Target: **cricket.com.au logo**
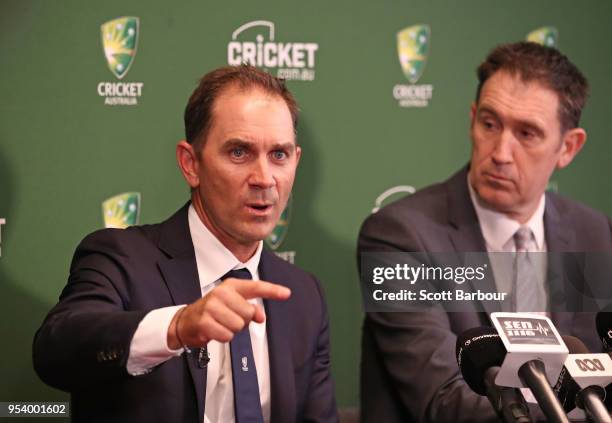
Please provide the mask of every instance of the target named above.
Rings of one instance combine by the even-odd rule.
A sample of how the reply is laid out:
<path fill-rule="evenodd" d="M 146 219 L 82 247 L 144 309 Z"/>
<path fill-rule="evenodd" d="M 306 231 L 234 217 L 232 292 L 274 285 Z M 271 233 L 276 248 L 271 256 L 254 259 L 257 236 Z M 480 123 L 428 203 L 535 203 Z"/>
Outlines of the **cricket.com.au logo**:
<path fill-rule="evenodd" d="M 107 22 L 101 25 L 101 37 L 104 54 L 109 70 L 118 80 L 122 80 L 127 74 L 134 61 L 137 49 L 139 34 L 139 17 L 120 17 Z M 118 82 L 99 82 L 97 86 L 98 95 L 104 98 L 104 105 L 121 105 L 132 106 L 138 104 L 138 98 L 142 96 L 143 82 Z"/>
<path fill-rule="evenodd" d="M 102 209 L 104 225 L 105 228 L 117 228 L 124 229 L 130 226 L 137 225 L 139 221 L 141 198 L 140 192 L 127 192 L 110 197 L 102 203 Z"/>
<path fill-rule="evenodd" d="M 277 250 L 283 242 L 287 234 L 291 217 L 292 207 L 292 196 L 290 196 L 286 206 L 281 215 L 275 227 L 272 232 L 265 240 L 266 245 L 273 250 L 276 255 L 285 260 L 291 263 L 295 262 L 296 251 L 277 251 Z"/>
<path fill-rule="evenodd" d="M 403 84 L 396 84 L 393 88 L 393 96 L 398 101 L 398 105 L 402 107 L 427 107 L 432 97 L 433 87 L 431 84 L 416 84 L 422 75 L 425 68 L 429 53 L 431 32 L 429 26 L 424 24 L 418 24 L 405 28 L 397 33 L 397 49 L 400 66 L 405 76 L 410 83 L 409 85 Z"/>
<path fill-rule="evenodd" d="M 553 47 L 558 48 L 558 31 L 555 27 L 549 26 L 545 26 L 534 30 L 527 34 L 526 39 L 528 41 L 533 42 L 549 47 Z"/>
<path fill-rule="evenodd" d="M 229 65 L 237 66 L 245 63 L 262 68 L 280 78 L 287 80 L 314 81 L 315 77 L 316 53 L 319 47 L 318 43 L 306 42 L 275 42 L 275 26 L 273 22 L 261 20 L 246 23 L 235 30 L 232 34 L 232 38 L 227 47 L 227 61 Z"/>
<path fill-rule="evenodd" d="M 390 188 L 386 190 L 377 197 L 375 201 L 375 205 L 371 212 L 373 214 L 378 212 L 381 208 L 395 200 L 399 199 L 398 194 L 409 195 L 413 194 L 417 191 L 413 186 L 405 185 L 398 185 Z M 386 201 L 391 198 L 394 200 Z"/>
<path fill-rule="evenodd" d="M 6 224 L 6 219 L 4 218 L 0 218 L 0 259 L 2 256 L 2 226 Z"/>

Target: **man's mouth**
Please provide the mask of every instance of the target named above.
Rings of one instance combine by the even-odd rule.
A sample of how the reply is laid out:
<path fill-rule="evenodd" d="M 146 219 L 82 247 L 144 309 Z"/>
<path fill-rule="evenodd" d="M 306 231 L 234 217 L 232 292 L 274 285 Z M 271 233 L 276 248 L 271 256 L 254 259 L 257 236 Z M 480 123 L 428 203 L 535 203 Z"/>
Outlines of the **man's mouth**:
<path fill-rule="evenodd" d="M 486 172 L 485 171 L 484 176 L 492 182 L 497 183 L 504 183 L 509 184 L 507 183 L 512 183 L 512 179 L 509 178 L 502 175 L 493 173 Z"/>
<path fill-rule="evenodd" d="M 257 215 L 265 215 L 269 213 L 272 209 L 274 204 L 270 203 L 249 203 L 246 205 L 249 212 L 250 212 Z"/>

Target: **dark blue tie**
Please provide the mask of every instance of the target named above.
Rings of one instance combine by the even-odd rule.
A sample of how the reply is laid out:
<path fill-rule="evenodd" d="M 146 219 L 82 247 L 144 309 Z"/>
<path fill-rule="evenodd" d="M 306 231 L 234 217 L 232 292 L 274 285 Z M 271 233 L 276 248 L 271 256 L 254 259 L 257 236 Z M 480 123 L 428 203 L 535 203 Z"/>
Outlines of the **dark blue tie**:
<path fill-rule="evenodd" d="M 241 331 L 236 333 L 230 344 L 234 397 L 235 423 L 263 423 L 263 417 L 262 413 L 256 369 L 248 326 L 248 325 Z M 250 272 L 245 268 L 228 272 L 223 279 L 230 277 L 241 279 L 252 279 Z"/>

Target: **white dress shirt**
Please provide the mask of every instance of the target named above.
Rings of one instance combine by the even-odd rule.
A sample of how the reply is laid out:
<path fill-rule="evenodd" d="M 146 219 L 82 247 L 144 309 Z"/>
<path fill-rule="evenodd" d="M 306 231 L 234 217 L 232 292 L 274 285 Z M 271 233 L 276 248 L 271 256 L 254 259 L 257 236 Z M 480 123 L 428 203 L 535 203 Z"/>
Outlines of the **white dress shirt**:
<path fill-rule="evenodd" d="M 538 288 L 543 298 L 548 298 L 545 279 L 547 264 L 546 254 L 547 248 L 545 237 L 544 224 L 545 197 L 543 193 L 535 211 L 526 223 L 522 224 L 508 217 L 504 214 L 487 208 L 480 204 L 477 196 L 469 181 L 468 176 L 468 186 L 471 200 L 474 206 L 485 242 L 498 292 L 512 292 L 513 286 L 513 277 L 514 273 L 512 256 L 508 253 L 517 252 L 514 240 L 514 235 L 521 226 L 525 226 L 531 229 L 533 236 L 532 242 L 528 249 L 529 252 L 540 253 L 532 255 L 538 273 Z"/>
<path fill-rule="evenodd" d="M 220 280 L 228 271 L 247 267 L 255 281 L 259 279 L 258 267 L 264 242 L 260 242 L 255 254 L 246 263 L 242 263 L 215 237 L 201 221 L 194 208 L 191 204 L 188 211 L 188 220 L 191 237 L 194 247 L 202 296 L 206 295 L 221 282 Z M 154 367 L 170 359 L 183 353 L 183 349 L 171 350 L 167 344 L 167 332 L 171 321 L 177 311 L 186 305 L 178 305 L 154 310 L 148 313 L 140 323 L 131 342 L 127 368 L 128 372 L 133 375 L 148 373 Z M 211 341 L 206 345 L 211 358 L 207 368 L 206 390 L 204 423 L 223 422 L 235 422 L 232 375 L 229 343 Z M 261 324 L 250 322 L 249 329 L 257 373 L 264 422 L 270 422 L 270 375 L 268 349 L 265 322 Z M 262 298 L 256 298 L 248 301 L 263 307 Z"/>
<path fill-rule="evenodd" d="M 517 252 L 514 240 L 514 235 L 521 226 L 526 226 L 531 229 L 533 236 L 533 241 L 528 251 L 542 253 L 536 261 L 539 275 L 544 278 L 546 274 L 547 264 L 546 255 L 547 247 L 545 239 L 544 225 L 545 195 L 542 195 L 536 210 L 529 220 L 523 224 L 510 218 L 503 214 L 484 207 L 480 204 L 476 194 L 469 181 L 468 175 L 468 186 L 471 200 L 474 206 L 485 242 L 498 292 L 511 292 L 513 288 L 513 266 L 508 253 Z M 521 388 L 521 392 L 528 403 L 537 404 L 536 400 L 529 388 Z M 539 286 L 543 291 L 544 298 L 548 298 L 543 278 Z M 548 314 L 537 312 L 533 314 Z"/>

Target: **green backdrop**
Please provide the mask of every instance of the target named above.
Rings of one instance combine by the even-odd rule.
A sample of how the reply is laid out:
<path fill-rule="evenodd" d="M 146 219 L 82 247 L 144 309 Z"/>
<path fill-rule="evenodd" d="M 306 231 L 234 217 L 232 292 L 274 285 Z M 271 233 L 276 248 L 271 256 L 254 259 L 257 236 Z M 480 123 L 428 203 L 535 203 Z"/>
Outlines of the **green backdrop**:
<path fill-rule="evenodd" d="M 553 176 L 557 191 L 610 214 L 612 207 L 609 185 L 612 148 L 608 135 L 612 127 L 608 106 L 612 91 L 612 58 L 610 54 L 612 3 L 605 1 L 421 1 L 243 1 L 223 2 L 201 1 L 14 1 L 0 0 L 0 220 L 1 247 L 0 268 L 0 400 L 61 400 L 68 396 L 41 384 L 31 368 L 32 335 L 65 285 L 70 258 L 77 243 L 88 233 L 103 226 L 101 202 L 124 191 L 141 193 L 140 224 L 162 221 L 185 202 L 189 194 L 174 161 L 174 145 L 183 136 L 182 111 L 199 76 L 227 62 L 232 34 L 246 23 L 262 20 L 273 24 L 274 40 L 270 40 L 270 25 L 249 28 L 237 36 L 237 41 L 257 43 L 257 34 L 266 42 L 316 45 L 310 65 L 305 58 L 294 58 L 312 81 L 289 81 L 302 110 L 298 132 L 303 154 L 293 195 L 293 204 L 286 237 L 276 251 L 295 251 L 295 263 L 317 275 L 324 283 L 331 316 L 333 369 L 339 406 L 358 406 L 361 306 L 355 258 L 356 237 L 362 220 L 372 211 L 377 197 L 391 187 L 405 185 L 419 188 L 445 178 L 465 163 L 469 154 L 468 111 L 476 89 L 475 67 L 495 44 L 523 39 L 538 27 L 553 26 L 557 32 L 557 45 L 588 75 L 593 91 L 582 121 L 590 136 L 585 148 L 570 168 Z M 413 85 L 433 87 L 427 107 L 402 107 L 393 95 L 395 85 L 411 85 L 398 62 L 397 32 L 414 25 L 429 26 L 424 71 Z M 122 16 L 138 17 L 137 46 L 128 71 L 119 80 L 107 66 L 101 39 L 100 25 Z M 136 105 L 106 105 L 98 92 L 99 82 L 143 83 Z"/>

